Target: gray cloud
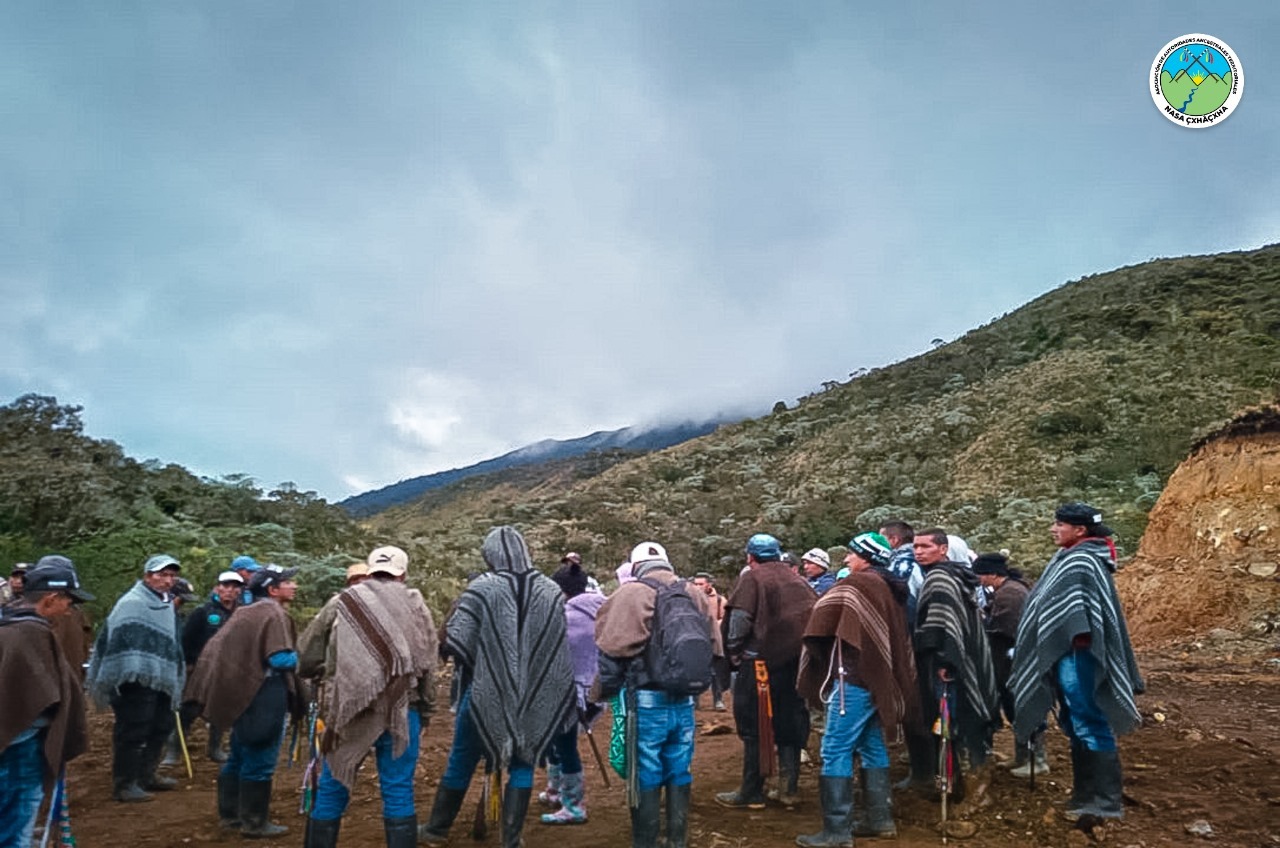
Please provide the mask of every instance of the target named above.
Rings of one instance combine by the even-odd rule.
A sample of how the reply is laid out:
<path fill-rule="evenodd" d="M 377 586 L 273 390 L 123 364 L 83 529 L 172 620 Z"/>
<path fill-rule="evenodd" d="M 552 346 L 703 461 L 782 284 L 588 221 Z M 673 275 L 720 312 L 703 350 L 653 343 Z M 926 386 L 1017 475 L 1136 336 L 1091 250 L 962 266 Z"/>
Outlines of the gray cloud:
<path fill-rule="evenodd" d="M 244 470 L 269 485 L 289 478 L 330 497 L 486 457 L 534 440 L 733 409 L 760 411 L 863 366 L 882 365 L 984 322 L 1071 278 L 1158 256 L 1250 247 L 1278 238 L 1276 65 L 1266 37 L 1272 4 L 1259 0 L 1205 12 L 1190 2 L 1132 11 L 1090 2 L 1052 10 L 1011 3 L 968 9 L 916 3 L 897 10 L 835 2 L 771 7 L 723 3 L 641 3 L 603 6 L 415 4 L 13 4 L 0 13 L 0 333 L 0 397 L 41 390 L 84 405 L 90 432 L 211 475 Z M 1151 57 L 1172 36 L 1189 30 L 1216 33 L 1241 53 L 1248 80 L 1239 113 L 1205 132 L 1184 131 L 1159 118 L 1144 85 Z"/>

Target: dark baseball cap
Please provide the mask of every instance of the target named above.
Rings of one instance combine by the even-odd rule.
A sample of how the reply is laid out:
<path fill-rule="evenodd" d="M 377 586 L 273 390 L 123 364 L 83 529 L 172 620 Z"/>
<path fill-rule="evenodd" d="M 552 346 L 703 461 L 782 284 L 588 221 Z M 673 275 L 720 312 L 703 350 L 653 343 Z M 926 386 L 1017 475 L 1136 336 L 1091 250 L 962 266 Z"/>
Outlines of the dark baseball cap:
<path fill-rule="evenodd" d="M 82 589 L 77 573 L 71 560 L 62 555 L 49 555 L 40 559 L 35 566 L 26 572 L 25 588 L 28 593 L 47 592 L 60 592 L 68 595 L 77 601 L 95 601 L 95 596 Z"/>
<path fill-rule="evenodd" d="M 284 581 L 293 579 L 298 572 L 299 568 L 284 568 L 273 563 L 269 563 L 261 566 L 260 570 L 254 573 L 249 581 L 248 587 L 251 592 L 256 595 L 266 594 L 269 587 L 279 585 Z"/>

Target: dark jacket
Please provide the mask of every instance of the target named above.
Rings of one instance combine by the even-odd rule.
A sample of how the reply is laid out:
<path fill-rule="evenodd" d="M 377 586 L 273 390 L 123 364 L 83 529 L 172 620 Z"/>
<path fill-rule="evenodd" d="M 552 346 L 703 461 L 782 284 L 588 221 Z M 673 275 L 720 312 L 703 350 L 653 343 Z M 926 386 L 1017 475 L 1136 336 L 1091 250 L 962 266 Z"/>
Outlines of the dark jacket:
<path fill-rule="evenodd" d="M 181 640 L 185 662 L 190 666 L 195 664 L 208 641 L 214 636 L 235 610 L 235 606 L 229 611 L 218 599 L 212 599 L 190 612 L 183 627 Z"/>

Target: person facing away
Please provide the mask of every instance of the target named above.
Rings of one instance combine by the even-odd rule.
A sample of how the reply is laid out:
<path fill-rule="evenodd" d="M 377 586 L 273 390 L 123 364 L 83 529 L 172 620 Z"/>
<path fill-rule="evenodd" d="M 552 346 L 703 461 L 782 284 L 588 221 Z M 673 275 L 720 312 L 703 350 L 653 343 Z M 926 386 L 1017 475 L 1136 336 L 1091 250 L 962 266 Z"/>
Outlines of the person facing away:
<path fill-rule="evenodd" d="M 427 728 L 435 703 L 434 676 L 438 661 L 437 628 L 420 592 L 405 583 L 410 557 L 397 546 L 382 546 L 369 553 L 363 575 L 333 598 L 305 630 L 299 642 L 301 675 L 321 678 L 326 708 L 323 766 L 304 844 L 305 848 L 332 848 L 337 844 L 339 831 L 360 766 L 372 748 L 379 777 L 385 840 L 389 848 L 412 848 L 417 842 L 418 822 L 414 798 L 414 773 L 418 761 L 420 734 Z"/>
<path fill-rule="evenodd" d="M 291 711 L 296 719 L 301 714 L 301 700 L 295 675 L 298 660 L 295 629 L 286 609 L 295 599 L 297 569 L 267 565 L 255 572 L 248 586 L 256 601 L 238 611 L 208 642 L 197 661 L 184 700 L 198 705 L 211 726 L 231 728 L 230 754 L 220 770 L 217 783 L 217 808 L 221 825 L 250 838 L 276 837 L 289 831 L 286 826 L 271 823 L 269 812 L 275 768 L 284 734 L 284 721 Z"/>
<path fill-rule="evenodd" d="M 783 563 L 779 540 L 767 534 L 755 534 L 748 541 L 745 552 L 747 565 L 728 599 L 724 628 L 725 653 L 739 669 L 733 691 L 733 711 L 737 732 L 743 743 L 742 781 L 738 790 L 716 794 L 715 801 L 725 807 L 759 809 L 765 805 L 764 783 L 776 760 L 782 785 L 778 797 L 788 806 L 795 804 L 801 752 L 810 734 L 809 711 L 795 689 L 803 633 L 816 597 L 806 581 Z M 771 720 L 762 722 L 760 717 L 771 713 Z"/>
<path fill-rule="evenodd" d="M 826 710 L 819 789 L 824 828 L 819 833 L 799 836 L 796 844 L 809 848 L 853 845 L 853 836 L 894 838 L 897 833 L 891 810 L 888 754 L 884 737 L 886 731 L 896 734 L 900 724 L 918 721 L 915 666 L 905 619 L 906 583 L 888 572 L 890 550 L 887 541 L 878 533 L 863 533 L 851 539 L 846 563 L 852 572 L 821 597 L 815 605 L 806 629 L 796 688 L 810 704 Z M 853 757 L 862 760 L 865 810 L 854 810 Z"/>
<path fill-rule="evenodd" d="M 577 553 L 569 552 L 561 561 L 561 567 L 550 576 L 564 594 L 567 642 L 573 661 L 575 684 L 577 688 L 577 708 L 567 720 L 567 725 L 553 739 L 547 754 L 548 786 L 538 797 L 540 803 L 557 809 L 541 816 L 541 823 L 555 825 L 583 823 L 587 820 L 583 766 L 578 747 L 579 727 L 588 727 L 600 709 L 599 705 L 589 699 L 588 693 L 596 677 L 599 653 L 595 641 L 595 627 L 599 610 L 606 600 L 600 592 L 589 590 L 590 582 Z"/>
<path fill-rule="evenodd" d="M 156 554 L 144 562 L 142 578 L 118 600 L 98 633 L 85 682 L 91 699 L 101 707 L 110 706 L 114 713 L 113 746 L 113 798 L 119 802 L 141 802 L 153 799 L 151 792 L 174 790 L 178 783 L 155 772 L 174 724 L 173 705 L 180 700 L 186 674 L 175 613 L 170 600 L 170 591 L 181 569 L 178 560 L 166 554 Z"/>
<path fill-rule="evenodd" d="M 657 613 L 659 592 L 676 585 L 679 580 L 663 546 L 655 542 L 642 542 L 631 553 L 634 580 L 620 587 L 602 606 L 596 621 L 595 638 L 600 650 L 599 695 L 607 699 L 626 689 L 627 709 L 634 711 L 634 735 L 628 741 L 635 792 L 629 792 L 633 848 L 656 848 L 660 841 L 662 800 L 665 789 L 666 827 L 666 848 L 685 848 L 692 777 L 690 768 L 694 751 L 694 693 L 670 691 L 649 663 L 650 645 L 662 623 Z M 714 611 L 706 594 L 684 584 L 682 590 L 705 619 L 706 652 L 705 685 L 709 685 L 712 674 L 711 659 L 722 652 L 714 623 Z"/>
<path fill-rule="evenodd" d="M 459 810 L 476 767 L 483 757 L 490 767 L 507 771 L 509 779 L 502 798 L 502 848 L 518 848 L 533 785 L 533 768 L 575 707 L 576 693 L 561 590 L 550 578 L 534 569 L 525 541 L 515 527 L 503 526 L 493 529 L 483 541 L 482 556 L 490 571 L 477 577 L 466 587 L 447 623 L 445 651 L 453 658 L 464 683 L 457 707 L 453 742 L 444 774 L 440 781 L 429 821 L 419 829 L 419 841 L 429 845 L 443 845 Z"/>
<path fill-rule="evenodd" d="M 1015 701 L 1014 739 L 1027 739 L 1041 725 L 1056 696 L 1059 705 L 1058 723 L 1069 739 L 1073 771 L 1073 790 L 1065 816 L 1069 821 L 1122 818 L 1122 775 L 1116 736 L 1135 730 L 1142 723 L 1134 697 L 1144 689 L 1115 584 L 1116 552 L 1100 511 L 1085 503 L 1071 502 L 1057 508 L 1050 531 L 1059 550 L 1053 555 L 1027 599 L 1018 631 L 1009 685 Z"/>
<path fill-rule="evenodd" d="M 95 598 L 82 588 L 71 560 L 57 554 L 41 558 L 35 567 L 27 571 L 23 595 L 0 611 L 0 709 L 0 848 L 30 848 L 35 820 L 44 796 L 55 784 L 67 763 L 87 750 L 87 723 L 80 676 L 70 666 L 49 625 L 77 604 Z"/>

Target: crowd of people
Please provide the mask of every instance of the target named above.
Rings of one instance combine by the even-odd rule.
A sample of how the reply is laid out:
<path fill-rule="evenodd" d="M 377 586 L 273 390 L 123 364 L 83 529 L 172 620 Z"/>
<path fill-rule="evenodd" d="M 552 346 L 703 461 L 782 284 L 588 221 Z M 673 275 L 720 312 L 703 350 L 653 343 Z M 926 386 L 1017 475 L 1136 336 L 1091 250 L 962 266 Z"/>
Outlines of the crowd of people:
<path fill-rule="evenodd" d="M 1070 742 L 1074 789 L 1064 815 L 1077 823 L 1121 817 L 1121 770 L 1115 738 L 1140 723 L 1134 697 L 1143 688 L 1113 580 L 1117 555 L 1099 511 L 1078 501 L 1058 508 L 1051 529 L 1058 550 L 1033 586 L 1002 552 L 977 554 L 948 531 L 894 521 L 851 537 L 840 569 L 823 547 L 794 558 L 771 534 L 754 534 L 745 543 L 743 569 L 723 596 L 708 571 L 682 579 L 662 543 L 642 541 L 616 573 L 619 586 L 606 596 L 577 553 L 567 553 L 551 576 L 535 568 L 522 535 L 511 526 L 492 529 L 480 548 L 487 570 L 472 578 L 438 629 L 420 592 L 408 585 L 409 556 L 397 546 L 379 547 L 348 569 L 347 583 L 298 634 L 290 614 L 298 571 L 237 556 L 205 601 L 180 620 L 174 608 L 198 601 L 176 557 L 159 553 L 143 562 L 139 581 L 115 603 L 87 652 L 89 628 L 77 606 L 90 599 L 70 559 L 55 554 L 13 569 L 0 621 L 0 848 L 29 847 L 37 811 L 87 743 L 86 698 L 113 713 L 112 796 L 120 804 L 142 803 L 178 784 L 159 770 L 167 750 L 187 758 L 185 739 L 197 718 L 208 725 L 207 757 L 219 763 L 216 813 L 221 827 L 249 838 L 278 837 L 289 829 L 270 820 L 271 784 L 289 726 L 305 728 L 313 758 L 303 845 L 335 847 L 360 765 L 372 755 L 379 781 L 387 846 L 444 845 L 481 763 L 485 790 L 499 798 L 502 848 L 517 848 L 532 801 L 547 809 L 535 819 L 551 827 L 588 822 L 581 737 L 608 725 L 610 766 L 623 778 L 635 848 L 686 848 L 698 697 L 709 689 L 713 710 L 731 709 L 742 752 L 741 784 L 713 799 L 733 811 L 797 804 L 801 764 L 817 726 L 821 830 L 795 839 L 801 847 L 852 846 L 854 838 L 896 836 L 892 794 L 906 790 L 963 799 L 966 771 L 983 766 L 1006 719 L 1014 730 L 1014 772 L 1028 776 L 1047 772 L 1042 733 L 1051 708 Z M 436 711 L 435 675 L 442 662 L 453 663 L 451 748 L 426 821 L 420 823 L 413 797 L 420 738 Z M 903 741 L 911 768 L 905 781 L 891 783 L 889 745 Z M 534 795 L 535 772 L 545 767 L 546 788 Z"/>

